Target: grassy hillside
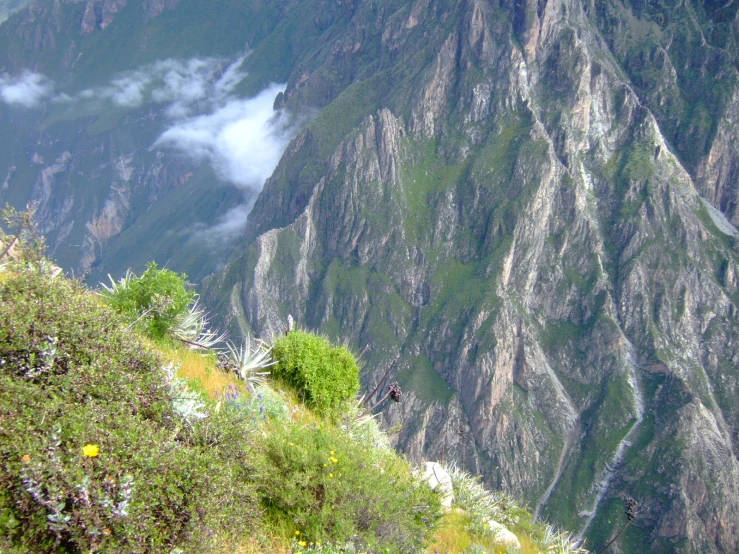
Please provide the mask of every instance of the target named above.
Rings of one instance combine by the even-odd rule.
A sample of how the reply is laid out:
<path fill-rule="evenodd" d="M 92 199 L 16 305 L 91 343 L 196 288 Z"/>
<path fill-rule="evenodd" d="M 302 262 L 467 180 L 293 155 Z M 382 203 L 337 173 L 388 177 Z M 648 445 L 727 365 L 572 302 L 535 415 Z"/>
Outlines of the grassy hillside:
<path fill-rule="evenodd" d="M 131 275 L 98 294 L 60 275 L 57 268 L 23 244 L 0 259 L 0 546 L 1 552 L 241 552 L 246 553 L 425 552 L 577 552 L 569 537 L 532 521 L 529 514 L 503 495 L 486 492 L 473 478 L 451 469 L 456 499 L 450 511 L 442 512 L 439 498 L 408 463 L 390 448 L 388 438 L 354 397 L 358 383 L 354 358 L 342 347 L 333 347 L 324 339 L 296 330 L 276 339 L 275 349 L 255 340 L 245 347 L 231 347 L 231 356 L 194 345 L 220 339 L 201 326 L 191 336 L 193 308 L 169 326 L 166 317 L 183 298 L 184 276 L 154 268 L 140 277 Z M 510 527 L 520 537 L 521 549 L 506 548 L 489 526 L 491 518 Z M 320 379 L 333 370 L 331 382 Z M 262 374 L 272 368 L 274 380 Z"/>

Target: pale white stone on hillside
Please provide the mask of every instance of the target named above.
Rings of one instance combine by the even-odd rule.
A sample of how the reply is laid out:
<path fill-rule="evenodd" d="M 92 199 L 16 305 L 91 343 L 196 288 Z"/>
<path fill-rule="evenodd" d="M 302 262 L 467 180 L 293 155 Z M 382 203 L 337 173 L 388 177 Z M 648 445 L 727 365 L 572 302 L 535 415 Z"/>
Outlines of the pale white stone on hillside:
<path fill-rule="evenodd" d="M 439 463 L 433 462 L 426 462 L 424 472 L 422 478 L 432 489 L 440 494 L 442 507 L 451 508 L 454 498 L 453 488 L 451 476 Z"/>
<path fill-rule="evenodd" d="M 503 525 L 493 520 L 489 520 L 488 526 L 493 533 L 497 542 L 505 546 L 520 549 L 521 545 L 518 537 Z"/>

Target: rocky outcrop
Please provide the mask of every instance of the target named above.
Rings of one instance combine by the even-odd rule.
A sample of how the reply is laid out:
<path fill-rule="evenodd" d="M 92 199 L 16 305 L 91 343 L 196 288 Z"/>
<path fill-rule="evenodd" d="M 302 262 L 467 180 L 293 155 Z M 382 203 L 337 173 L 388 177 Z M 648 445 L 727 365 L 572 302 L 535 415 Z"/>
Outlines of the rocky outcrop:
<path fill-rule="evenodd" d="M 113 20 L 115 14 L 126 6 L 126 0 L 86 0 L 85 6 L 80 27 L 80 31 L 82 35 L 88 35 L 97 29 L 104 30 Z"/>
<path fill-rule="evenodd" d="M 158 16 L 166 10 L 170 10 L 176 7 L 180 0 L 145 0 L 143 6 L 147 19 L 153 18 Z"/>
<path fill-rule="evenodd" d="M 724 213 L 735 226 L 739 225 L 739 213 L 737 209 L 739 202 L 739 190 L 735 185 L 739 178 L 739 161 L 736 157 L 734 145 L 739 138 L 739 129 L 734 125 L 730 115 L 739 112 L 739 92 L 735 92 L 726 110 L 726 116 L 718 121 L 715 136 L 711 144 L 708 154 L 700 160 L 696 169 L 696 179 L 702 195 L 715 207 Z"/>

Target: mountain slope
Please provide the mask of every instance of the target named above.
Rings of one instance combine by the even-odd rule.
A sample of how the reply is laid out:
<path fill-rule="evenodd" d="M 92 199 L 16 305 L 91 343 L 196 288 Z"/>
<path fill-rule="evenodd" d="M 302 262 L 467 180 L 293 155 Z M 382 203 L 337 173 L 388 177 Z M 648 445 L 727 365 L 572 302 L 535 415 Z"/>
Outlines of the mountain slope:
<path fill-rule="evenodd" d="M 39 1 L 0 25 L 0 168 L 0 200 L 19 206 L 36 199 L 38 222 L 60 264 L 95 281 L 153 258 L 199 281 L 231 257 L 223 270 L 205 281 L 205 295 L 230 326 L 266 336 L 284 327 L 287 316 L 365 350 L 368 386 L 399 356 L 393 376 L 404 387 L 404 402 L 385 411 L 387 424 L 403 423 L 396 444 L 413 458 L 451 459 L 527 500 L 536 512 L 586 536 L 593 550 L 602 547 L 623 522 L 621 497 L 628 494 L 640 501 L 640 516 L 617 543 L 621 552 L 735 552 L 739 542 L 739 400 L 737 212 L 737 8 L 731 2 L 534 0 L 427 0 L 220 2 L 217 7 L 194 0 Z M 295 134 L 260 196 L 261 179 L 242 180 L 259 159 L 254 142 L 231 150 L 233 166 L 216 163 L 212 124 L 246 108 L 250 97 L 275 106 L 290 122 L 272 118 L 262 139 L 281 147 Z M 212 142 L 161 142 L 185 131 L 203 132 Z"/>
<path fill-rule="evenodd" d="M 0 4 L 0 23 L 4 22 L 13 13 L 20 10 L 30 3 L 25 0 L 3 0 Z"/>
<path fill-rule="evenodd" d="M 622 552 L 734 552 L 739 544 L 739 466 L 735 446 L 739 433 L 737 288 L 737 260 L 731 139 L 737 83 L 733 46 L 736 9 L 677 2 L 658 13 L 632 4 L 567 1 L 518 3 L 515 7 L 478 0 L 457 3 L 420 1 L 354 4 L 351 22 L 291 74 L 282 102 L 293 111 L 323 108 L 290 146 L 256 202 L 243 252 L 205 284 L 210 298 L 234 324 L 265 336 L 282 327 L 289 312 L 303 325 L 346 338 L 364 354 L 372 381 L 400 354 L 396 376 L 410 397 L 384 414 L 389 424 L 404 422 L 397 444 L 413 458 L 451 456 L 493 484 L 517 492 L 550 519 L 581 531 L 597 551 L 622 523 L 620 496 L 633 495 L 642 506 L 639 519 L 618 542 Z"/>
<path fill-rule="evenodd" d="M 1 177 L 0 200 L 21 207 L 31 200 L 38 202 L 37 220 L 51 247 L 50 252 L 65 269 L 88 274 L 93 282 L 110 273 L 121 274 L 130 266 L 140 269 L 150 258 L 188 272 L 196 281 L 222 265 L 228 244 L 198 239 L 198 232 L 228 226 L 233 208 L 241 205 L 240 218 L 266 178 L 236 183 L 207 160 L 217 145 L 210 144 L 199 153 L 191 145 L 179 151 L 157 142 L 168 129 L 201 123 L 224 134 L 224 109 L 244 118 L 250 115 L 245 101 L 287 79 L 296 57 L 310 49 L 311 40 L 326 30 L 309 17 L 311 7 L 298 2 L 221 2 L 216 10 L 195 0 L 99 0 L 59 2 L 42 0 L 15 14 L 0 30 L 0 138 L 6 146 L 0 154 Z M 341 18 L 341 7 L 328 4 L 321 9 L 327 22 Z"/>

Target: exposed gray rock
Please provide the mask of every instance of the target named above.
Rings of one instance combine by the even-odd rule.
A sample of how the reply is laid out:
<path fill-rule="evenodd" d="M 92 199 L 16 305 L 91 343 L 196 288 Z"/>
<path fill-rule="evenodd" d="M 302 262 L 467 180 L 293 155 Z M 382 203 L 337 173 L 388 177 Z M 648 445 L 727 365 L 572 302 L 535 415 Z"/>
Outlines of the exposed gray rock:
<path fill-rule="evenodd" d="M 425 462 L 423 471 L 420 478 L 431 487 L 430 488 L 439 494 L 441 498 L 441 504 L 445 509 L 450 509 L 454 500 L 454 495 L 452 481 L 451 477 L 441 464 L 434 462 Z"/>
<path fill-rule="evenodd" d="M 81 34 L 88 35 L 97 29 L 104 30 L 113 20 L 115 14 L 126 6 L 126 0 L 86 0 L 85 6 L 80 27 Z"/>

